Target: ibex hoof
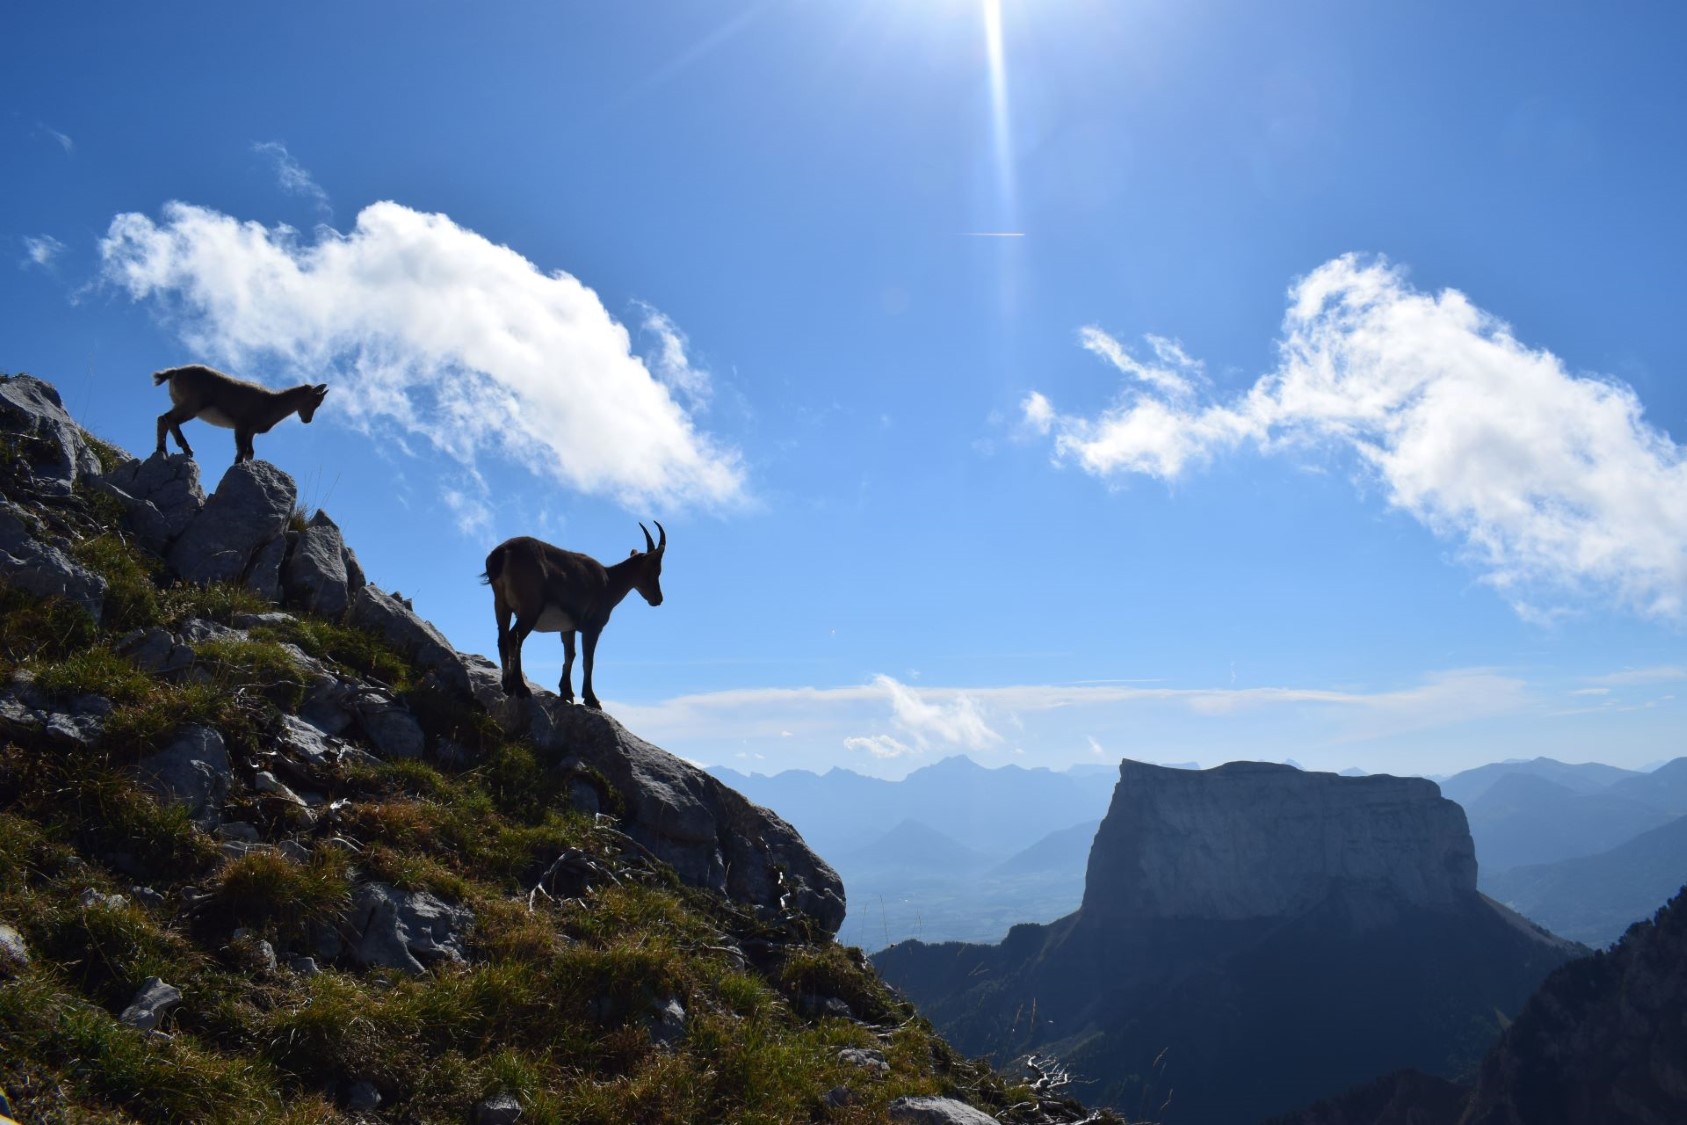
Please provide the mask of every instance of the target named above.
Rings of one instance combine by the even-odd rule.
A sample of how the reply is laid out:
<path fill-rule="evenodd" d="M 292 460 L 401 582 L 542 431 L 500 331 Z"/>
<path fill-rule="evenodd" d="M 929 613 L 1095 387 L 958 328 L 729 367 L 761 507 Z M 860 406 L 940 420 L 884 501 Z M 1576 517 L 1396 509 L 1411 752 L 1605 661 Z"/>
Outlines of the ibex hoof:
<path fill-rule="evenodd" d="M 588 708 L 595 710 L 602 710 L 600 702 L 594 697 L 586 697 L 583 704 Z"/>

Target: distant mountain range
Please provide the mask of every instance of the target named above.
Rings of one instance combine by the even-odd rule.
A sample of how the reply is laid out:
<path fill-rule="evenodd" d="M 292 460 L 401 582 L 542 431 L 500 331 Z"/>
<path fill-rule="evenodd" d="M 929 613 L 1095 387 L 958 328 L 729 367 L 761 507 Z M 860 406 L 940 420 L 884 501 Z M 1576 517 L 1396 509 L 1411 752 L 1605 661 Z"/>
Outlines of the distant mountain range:
<path fill-rule="evenodd" d="M 873 950 L 903 939 L 994 941 L 1018 922 L 1051 920 L 1074 910 L 1081 897 L 1090 839 L 1111 797 L 1117 766 L 1081 765 L 1064 772 L 1016 767 L 986 768 L 957 755 L 890 782 L 836 768 L 824 774 L 793 770 L 767 777 L 718 767 L 708 772 L 793 824 L 844 879 L 850 909 L 839 939 Z"/>
<path fill-rule="evenodd" d="M 1574 858 L 1551 864 L 1516 867 L 1486 880 L 1484 891 L 1556 933 L 1598 948 L 1615 942 L 1631 924 L 1647 917 L 1687 883 L 1687 816 L 1680 816 L 1601 854 Z"/>
<path fill-rule="evenodd" d="M 1001 860 L 1031 845 L 1050 832 L 1103 816 L 1111 796 L 1117 766 L 1057 771 L 1016 767 L 986 768 L 959 754 L 914 771 L 900 781 L 885 781 L 836 767 L 822 775 L 796 769 L 772 775 L 744 774 L 719 766 L 708 771 L 752 800 L 779 813 L 802 833 L 806 842 L 831 860 L 867 846 L 907 820 L 917 821 L 975 851 Z"/>
<path fill-rule="evenodd" d="M 1117 767 L 1088 762 L 1063 771 L 1010 767 L 989 769 L 956 755 L 892 783 L 838 768 L 822 774 L 794 770 L 767 777 L 718 767 L 708 771 L 793 824 L 844 878 L 851 909 L 840 938 L 871 950 L 908 938 L 986 942 L 1000 940 L 1015 922 L 1050 922 L 1078 906 L 1094 826 L 1108 806 Z M 1607 944 L 1631 922 L 1647 917 L 1687 879 L 1687 841 L 1666 832 L 1635 853 L 1613 851 L 1687 813 L 1687 757 L 1646 772 L 1538 758 L 1488 764 L 1437 781 L 1443 794 L 1465 807 L 1478 861 L 1480 889 L 1543 924 L 1591 944 Z M 1571 863 L 1607 854 L 1613 857 L 1604 865 Z M 1572 864 L 1559 874 L 1535 869 L 1562 863 Z"/>

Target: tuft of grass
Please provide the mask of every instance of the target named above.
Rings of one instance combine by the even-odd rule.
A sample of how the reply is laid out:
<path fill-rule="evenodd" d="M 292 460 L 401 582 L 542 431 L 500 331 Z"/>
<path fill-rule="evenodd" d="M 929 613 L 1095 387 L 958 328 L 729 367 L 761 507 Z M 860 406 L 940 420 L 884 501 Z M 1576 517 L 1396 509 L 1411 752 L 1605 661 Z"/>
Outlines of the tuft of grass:
<path fill-rule="evenodd" d="M 215 639 L 195 646 L 195 665 L 209 674 L 214 684 L 226 692 L 258 695 L 287 710 L 295 710 L 304 697 L 308 684 L 306 671 L 296 662 L 293 654 L 279 643 L 267 640 Z"/>
<path fill-rule="evenodd" d="M 160 621 L 160 603 L 155 577 L 161 568 L 157 560 L 124 540 L 118 533 L 109 531 L 74 544 L 71 552 L 78 562 L 104 579 L 107 585 L 104 602 L 103 623 L 105 627 L 119 633 L 156 624 Z"/>
<path fill-rule="evenodd" d="M 255 592 L 235 583 L 213 583 L 203 586 L 179 581 L 163 591 L 160 600 L 161 616 L 164 624 L 178 625 L 192 618 L 199 618 L 230 625 L 236 615 L 272 612 L 275 607 Z"/>
<path fill-rule="evenodd" d="M 304 864 L 296 863 L 273 851 L 253 851 L 227 864 L 217 874 L 211 888 L 213 897 L 210 917 L 229 926 L 241 925 L 280 936 L 303 938 L 313 924 L 330 924 L 338 920 L 351 902 L 351 868 L 345 855 L 336 848 L 319 845 Z"/>
<path fill-rule="evenodd" d="M 98 635 L 98 625 L 83 608 L 59 597 L 46 598 L 0 583 L 0 658 L 7 666 L 6 671 L 28 660 L 62 660 L 92 643 Z"/>
<path fill-rule="evenodd" d="M 32 973 L 0 990 L 0 1052 L 8 1069 L 25 1062 L 50 1068 L 56 1080 L 49 1096 L 39 1100 L 40 1120 L 96 1120 L 240 1125 L 280 1119 L 282 1109 L 271 1072 L 261 1063 L 208 1051 L 187 1036 L 154 1037 L 121 1024 L 108 1012 L 60 990 L 49 977 Z M 85 1116 L 74 1107 L 90 1104 L 123 1114 L 103 1118 Z"/>
<path fill-rule="evenodd" d="M 136 704 L 146 699 L 155 691 L 155 681 L 127 659 L 102 646 L 83 648 L 58 661 L 39 663 L 33 666 L 36 687 L 59 701 L 68 701 L 80 695 L 99 695 L 119 705 Z"/>
<path fill-rule="evenodd" d="M 84 441 L 94 453 L 100 462 L 102 475 L 110 473 L 127 461 L 129 457 L 123 450 L 83 429 L 80 433 Z"/>
<path fill-rule="evenodd" d="M 410 663 L 382 640 L 362 629 L 313 617 L 299 615 L 284 623 L 256 627 L 249 631 L 254 640 L 269 640 L 292 644 L 313 657 L 331 662 L 362 677 L 376 680 L 398 692 L 408 691 L 414 682 Z"/>

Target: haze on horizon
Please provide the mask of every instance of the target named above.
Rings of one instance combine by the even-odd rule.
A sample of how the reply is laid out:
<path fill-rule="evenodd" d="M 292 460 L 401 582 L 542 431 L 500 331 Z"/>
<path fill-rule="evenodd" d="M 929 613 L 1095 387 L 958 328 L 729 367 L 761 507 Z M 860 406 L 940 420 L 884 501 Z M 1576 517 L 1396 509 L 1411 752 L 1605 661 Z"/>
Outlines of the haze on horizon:
<path fill-rule="evenodd" d="M 626 603 L 604 635 L 596 677 L 607 708 L 638 734 L 688 758 L 749 773 L 835 766 L 892 778 L 959 752 L 987 766 L 1293 759 L 1310 769 L 1435 774 L 1536 755 L 1638 768 L 1681 754 L 1687 608 L 1687 342 L 1682 335 L 1687 78 L 1675 57 L 1687 14 L 1664 4 L 1614 14 L 1567 5 L 1349 5 L 993 0 L 695 5 L 515 5 L 388 12 L 307 2 L 277 13 L 192 3 L 170 18 L 78 3 L 8 8 L 0 29 L 15 50 L 0 144 L 8 168 L 0 368 L 49 378 L 95 433 L 145 455 L 164 402 L 149 372 L 197 360 L 276 386 L 305 379 L 334 388 L 313 425 L 282 424 L 259 447 L 344 528 L 374 582 L 403 592 L 463 650 L 494 650 L 490 598 L 474 580 L 491 545 L 527 533 L 610 560 L 641 544 L 637 523 L 659 517 L 671 533 L 662 608 Z M 228 435 L 191 425 L 209 483 L 233 457 Z M 554 685 L 561 646 L 541 635 L 526 648 L 530 676 Z"/>

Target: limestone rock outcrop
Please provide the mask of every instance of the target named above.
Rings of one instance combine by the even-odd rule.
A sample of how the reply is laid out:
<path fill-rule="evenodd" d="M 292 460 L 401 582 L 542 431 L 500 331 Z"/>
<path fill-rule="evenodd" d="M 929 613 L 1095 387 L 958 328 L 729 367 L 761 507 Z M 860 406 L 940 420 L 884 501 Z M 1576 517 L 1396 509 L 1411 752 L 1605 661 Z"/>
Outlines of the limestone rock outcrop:
<path fill-rule="evenodd" d="M 1443 910 L 1476 893 L 1477 863 L 1463 811 L 1426 779 L 1377 775 L 1355 778 L 1302 771 L 1287 765 L 1237 761 L 1201 772 L 1128 761 L 1123 762 L 1111 809 L 1098 831 L 1090 855 L 1082 909 L 1088 918 L 1237 920 L 1294 916 L 1316 907 L 1338 889 L 1361 890 L 1406 904 Z"/>

